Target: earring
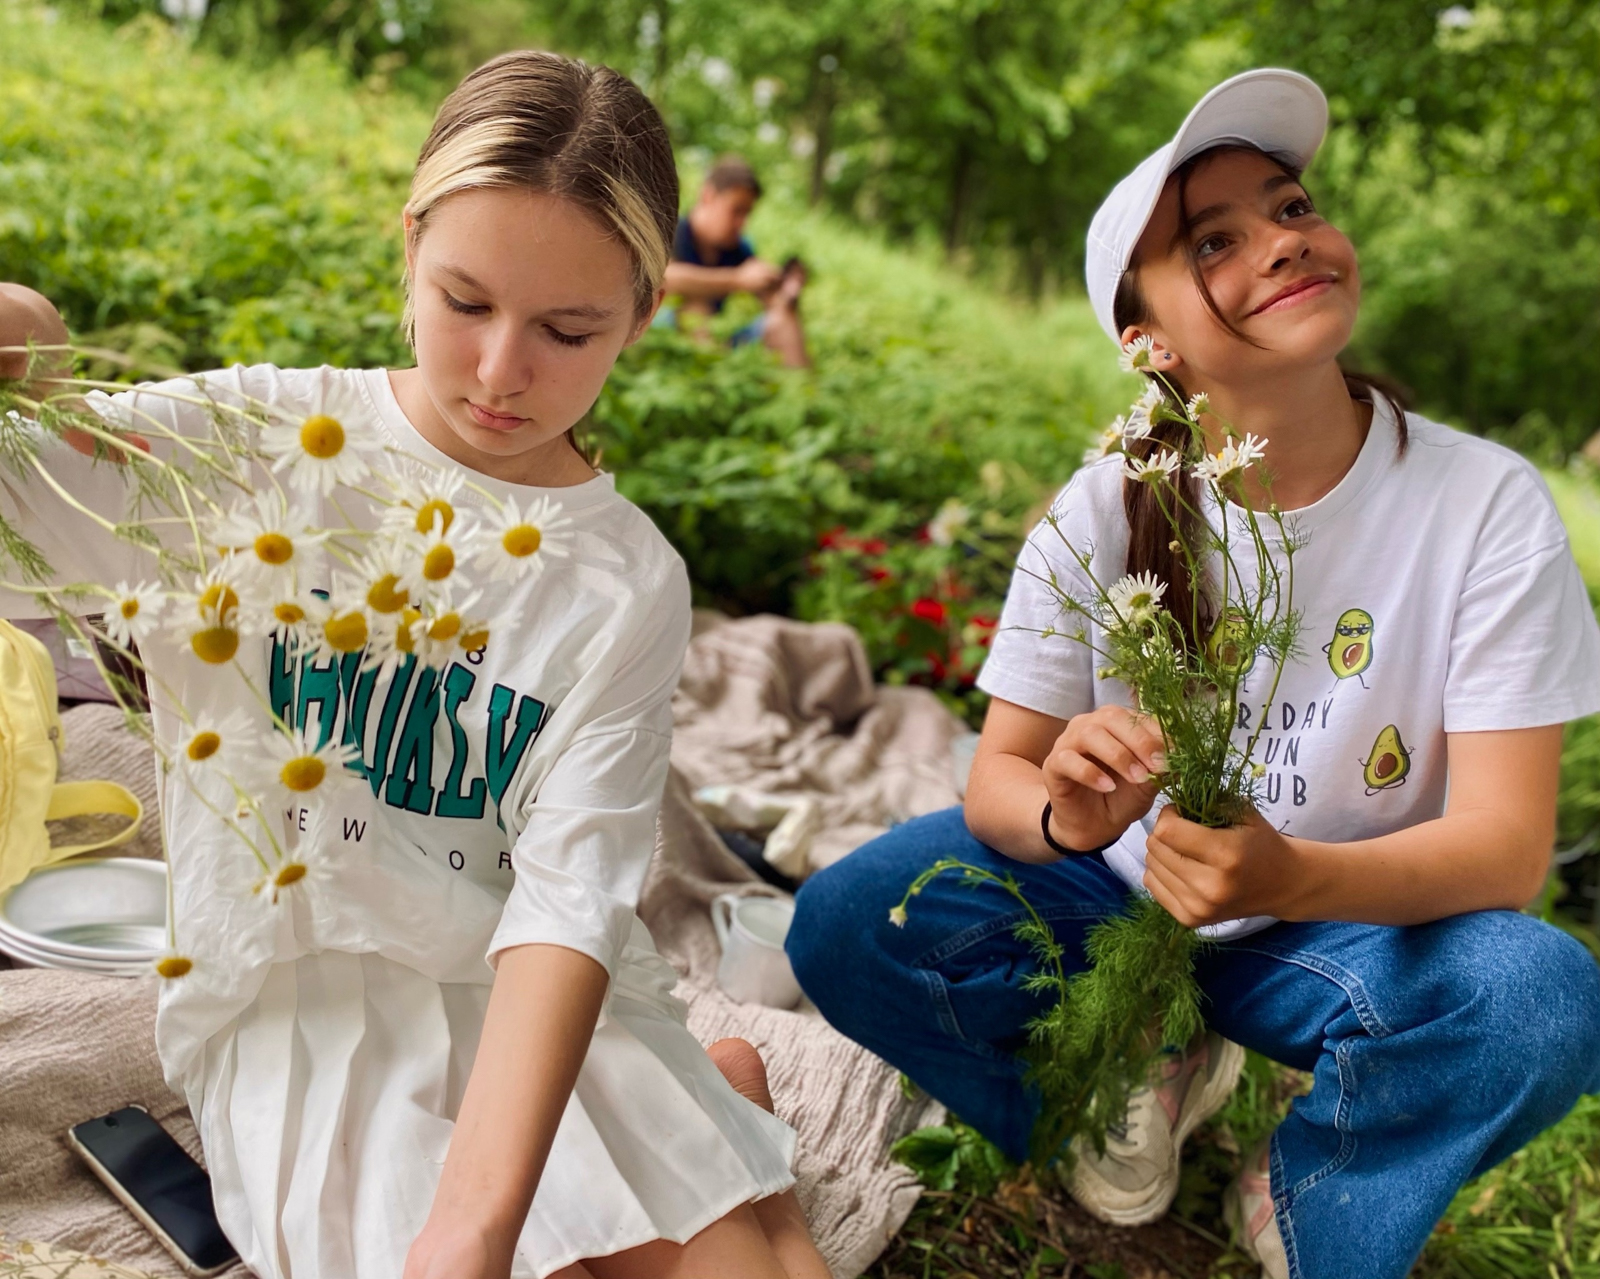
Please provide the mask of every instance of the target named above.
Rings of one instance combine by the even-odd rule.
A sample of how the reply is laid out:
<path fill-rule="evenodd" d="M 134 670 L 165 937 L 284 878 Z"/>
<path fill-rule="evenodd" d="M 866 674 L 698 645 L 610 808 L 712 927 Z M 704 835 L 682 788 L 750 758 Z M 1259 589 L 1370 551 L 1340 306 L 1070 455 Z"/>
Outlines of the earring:
<path fill-rule="evenodd" d="M 1171 352 L 1167 352 L 1163 354 L 1163 360 L 1170 361 L 1173 357 Z"/>

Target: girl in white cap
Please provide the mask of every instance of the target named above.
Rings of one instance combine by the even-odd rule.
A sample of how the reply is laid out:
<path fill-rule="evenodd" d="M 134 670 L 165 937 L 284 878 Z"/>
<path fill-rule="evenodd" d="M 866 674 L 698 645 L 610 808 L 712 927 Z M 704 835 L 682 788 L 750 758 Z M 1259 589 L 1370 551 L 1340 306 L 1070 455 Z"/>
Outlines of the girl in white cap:
<path fill-rule="evenodd" d="M 1024 546 L 981 686 L 993 696 L 964 806 L 904 824 L 812 880 L 801 893 L 789 949 L 802 985 L 832 1022 L 882 1055 L 1019 1158 L 1037 1110 L 1015 1055 L 1042 997 L 1022 989 L 1032 964 L 1007 899 L 936 878 L 898 929 L 887 915 L 916 874 L 947 855 L 1012 874 L 1080 966 L 1085 932 L 1140 891 L 1216 940 L 1196 962 L 1211 1032 L 1169 1058 L 1101 1156 L 1078 1159 L 1070 1188 L 1098 1216 L 1124 1224 L 1155 1219 L 1173 1200 L 1183 1138 L 1227 1099 L 1245 1044 L 1315 1079 L 1228 1195 L 1239 1241 L 1274 1279 L 1397 1279 L 1408 1271 L 1457 1188 L 1517 1149 L 1600 1083 L 1600 968 L 1573 938 L 1519 911 L 1539 892 L 1549 863 L 1563 722 L 1600 709 L 1600 634 L 1558 516 L 1535 468 L 1507 449 L 1402 411 L 1393 398 L 1338 365 L 1358 317 L 1359 274 L 1352 244 L 1321 216 L 1300 178 L 1325 133 L 1326 103 L 1316 85 L 1293 72 L 1262 70 L 1236 77 L 1207 94 L 1175 136 L 1112 191 L 1089 230 L 1089 299 L 1113 342 L 1147 341 L 1154 367 L 1237 429 L 1265 439 L 1275 499 L 1308 542 L 1296 557 L 1296 597 L 1309 639 L 1269 702 L 1239 708 L 1239 742 L 1259 726 L 1260 815 L 1234 829 L 1206 830 L 1154 805 L 1163 742 L 1118 681 L 1097 679 L 1089 647 L 1037 632 L 1060 622 L 1057 599 L 1040 578 L 1087 593 L 1083 571 L 1044 525 Z M 1166 584 L 1175 617 L 1189 617 L 1179 538 L 1151 492 L 1113 457 L 1083 467 L 1053 504 L 1066 539 L 1088 548 L 1099 580 L 1150 571 Z M 1129 449 L 1142 457 L 1167 444 L 1160 431 Z"/>

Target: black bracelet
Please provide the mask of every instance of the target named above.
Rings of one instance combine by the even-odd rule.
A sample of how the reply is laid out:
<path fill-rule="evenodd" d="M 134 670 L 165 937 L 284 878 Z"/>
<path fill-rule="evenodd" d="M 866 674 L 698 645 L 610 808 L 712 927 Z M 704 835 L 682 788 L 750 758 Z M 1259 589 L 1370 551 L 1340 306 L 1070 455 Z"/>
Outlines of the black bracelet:
<path fill-rule="evenodd" d="M 1115 839 L 1098 847 L 1086 850 L 1073 849 L 1059 843 L 1052 835 L 1049 828 L 1052 811 L 1052 805 L 1048 800 L 1043 809 L 1041 820 L 1041 828 L 1045 842 L 1054 852 L 1067 857 L 1078 857 L 1095 855 L 1103 852 L 1117 842 Z"/>

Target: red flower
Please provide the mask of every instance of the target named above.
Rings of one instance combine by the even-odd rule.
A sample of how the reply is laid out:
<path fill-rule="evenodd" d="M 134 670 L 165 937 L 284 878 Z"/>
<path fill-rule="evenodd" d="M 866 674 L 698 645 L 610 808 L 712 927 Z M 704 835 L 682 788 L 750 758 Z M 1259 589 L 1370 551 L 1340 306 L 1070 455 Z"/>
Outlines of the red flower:
<path fill-rule="evenodd" d="M 893 576 L 890 570 L 882 565 L 872 567 L 869 571 L 869 578 L 874 582 L 881 583 L 891 581 Z"/>
<path fill-rule="evenodd" d="M 860 541 L 857 548 L 863 553 L 870 556 L 882 556 L 888 549 L 887 543 L 881 539 L 872 538 Z"/>
<path fill-rule="evenodd" d="M 921 526 L 916 535 L 916 541 L 920 544 L 928 544 L 931 540 L 931 536 L 928 525 Z"/>
<path fill-rule="evenodd" d="M 846 527 L 841 525 L 824 531 L 819 538 L 819 545 L 825 549 L 835 549 L 845 546 L 848 541 Z"/>
<path fill-rule="evenodd" d="M 944 604 L 939 600 L 929 597 L 923 597 L 916 600 L 912 605 L 910 610 L 912 615 L 935 626 L 942 626 L 946 620 L 946 610 Z"/>
<path fill-rule="evenodd" d="M 948 668 L 943 658 L 935 650 L 929 650 L 926 654 L 926 658 L 930 665 L 932 678 L 937 682 L 943 682 L 948 674 Z"/>

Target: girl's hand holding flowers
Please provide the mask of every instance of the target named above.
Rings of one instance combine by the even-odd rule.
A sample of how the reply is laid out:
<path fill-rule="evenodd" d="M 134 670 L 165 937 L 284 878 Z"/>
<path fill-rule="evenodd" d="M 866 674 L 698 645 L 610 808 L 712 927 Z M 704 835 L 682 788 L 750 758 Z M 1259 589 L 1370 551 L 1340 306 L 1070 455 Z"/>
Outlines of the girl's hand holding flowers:
<path fill-rule="evenodd" d="M 1043 764 L 1042 771 L 1051 804 L 1051 835 L 1068 848 L 1093 849 L 1109 843 L 1148 812 L 1159 790 L 1158 775 L 1165 771 L 1162 737 L 1154 720 L 1123 707 L 1107 705 L 1072 718 Z"/>
<path fill-rule="evenodd" d="M 1253 810 L 1237 825 L 1213 829 L 1181 818 L 1175 806 L 1164 807 L 1147 842 L 1146 872 L 1143 883 L 1159 904 L 1188 929 L 1256 915 L 1294 918 L 1292 899 L 1297 887 L 1303 888 L 1303 871 L 1298 867 L 1293 843 Z"/>

